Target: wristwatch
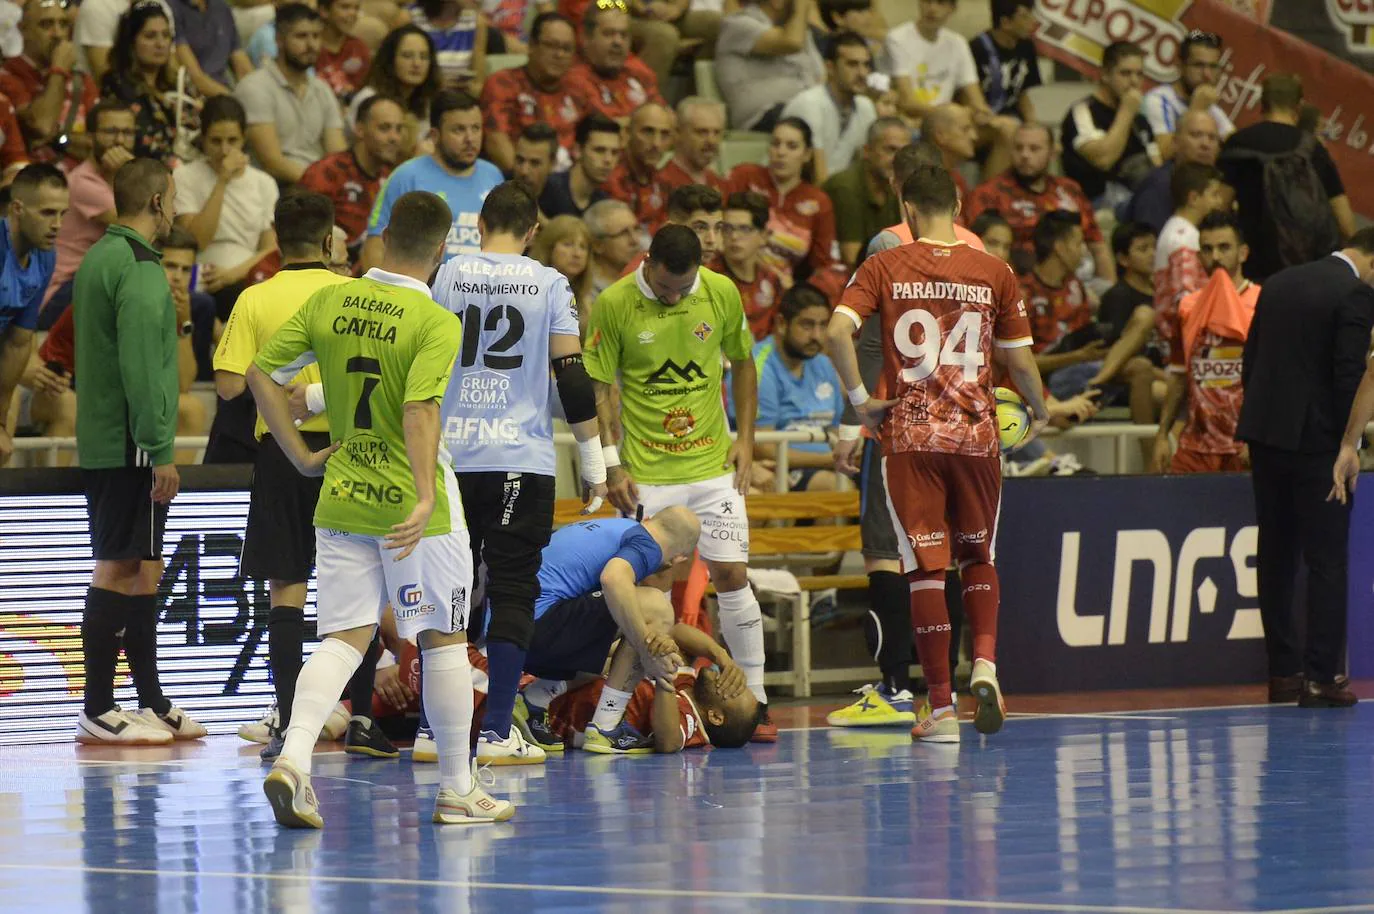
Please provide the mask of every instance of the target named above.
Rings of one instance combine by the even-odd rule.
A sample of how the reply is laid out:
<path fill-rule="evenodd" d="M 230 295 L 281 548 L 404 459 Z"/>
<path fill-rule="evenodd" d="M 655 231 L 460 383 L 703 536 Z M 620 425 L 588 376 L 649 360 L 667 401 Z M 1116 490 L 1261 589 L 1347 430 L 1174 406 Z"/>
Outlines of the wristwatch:
<path fill-rule="evenodd" d="M 192 335 L 194 329 L 194 325 L 191 321 L 187 320 L 180 325 L 179 332 L 180 336 L 185 337 Z"/>

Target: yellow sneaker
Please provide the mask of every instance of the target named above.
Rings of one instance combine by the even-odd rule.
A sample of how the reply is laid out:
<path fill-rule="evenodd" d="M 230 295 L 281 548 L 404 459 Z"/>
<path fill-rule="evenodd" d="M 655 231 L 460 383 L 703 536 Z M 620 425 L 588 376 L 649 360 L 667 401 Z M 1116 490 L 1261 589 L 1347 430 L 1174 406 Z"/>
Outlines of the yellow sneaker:
<path fill-rule="evenodd" d="M 974 662 L 971 677 L 970 690 L 978 703 L 974 718 L 974 725 L 977 731 L 983 734 L 995 734 L 1001 729 L 1006 717 L 1006 707 L 995 672 L 995 666 L 986 660 L 979 659 Z"/>
<path fill-rule="evenodd" d="M 961 740 L 957 712 L 953 710 L 946 710 L 936 715 L 928 701 L 922 705 L 917 713 L 919 721 L 911 732 L 913 740 L 932 743 L 957 743 Z"/>
<path fill-rule="evenodd" d="M 913 707 L 913 697 L 911 691 L 890 692 L 883 686 L 866 685 L 855 691 L 861 697 L 849 706 L 830 713 L 826 719 L 828 725 L 836 727 L 865 727 L 910 726 L 917 722 Z"/>

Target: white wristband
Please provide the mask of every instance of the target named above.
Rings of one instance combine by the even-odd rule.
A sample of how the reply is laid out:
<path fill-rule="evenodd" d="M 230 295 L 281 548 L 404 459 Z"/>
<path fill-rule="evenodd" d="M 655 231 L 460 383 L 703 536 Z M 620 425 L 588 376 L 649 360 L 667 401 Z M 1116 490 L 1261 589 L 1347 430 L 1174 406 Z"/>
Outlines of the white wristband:
<path fill-rule="evenodd" d="M 861 426 L 840 424 L 837 429 L 837 437 L 839 441 L 851 441 L 858 440 L 861 436 Z"/>
<path fill-rule="evenodd" d="M 605 468 L 617 467 L 621 465 L 617 449 L 613 444 L 602 447 L 603 460 Z M 599 442 L 599 435 L 597 439 Z"/>
<path fill-rule="evenodd" d="M 313 414 L 321 414 L 325 412 L 326 408 L 324 390 L 322 383 L 310 383 L 306 389 L 306 399 L 307 409 Z"/>
<path fill-rule="evenodd" d="M 862 383 L 859 386 L 848 391 L 848 398 L 851 404 L 857 407 L 865 403 L 870 397 L 869 393 Z"/>
<path fill-rule="evenodd" d="M 606 465 L 599 435 L 595 435 L 588 440 L 577 442 L 580 458 L 582 479 L 589 484 L 596 485 L 606 482 Z"/>

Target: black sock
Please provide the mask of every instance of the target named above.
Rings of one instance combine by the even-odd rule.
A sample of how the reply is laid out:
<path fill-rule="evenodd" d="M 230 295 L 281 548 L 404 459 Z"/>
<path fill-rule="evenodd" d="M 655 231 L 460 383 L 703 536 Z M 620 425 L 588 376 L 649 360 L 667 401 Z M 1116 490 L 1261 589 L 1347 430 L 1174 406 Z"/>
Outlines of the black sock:
<path fill-rule="evenodd" d="M 114 679 L 116 664 L 121 644 L 118 632 L 125 628 L 126 607 L 123 595 L 105 589 L 89 587 L 81 627 L 85 680 L 84 710 L 88 718 L 94 718 L 110 710 L 115 706 L 114 693 Z"/>
<path fill-rule="evenodd" d="M 372 700 L 376 670 L 382 649 L 380 638 L 375 636 L 373 641 L 363 656 L 363 660 L 355 671 L 348 685 L 348 697 L 351 707 L 351 714 L 353 718 L 363 717 L 372 719 Z"/>
<path fill-rule="evenodd" d="M 962 595 L 962 581 L 959 571 L 947 571 L 945 594 L 951 629 L 950 638 L 950 669 L 952 674 L 958 667 L 965 617 Z"/>
<path fill-rule="evenodd" d="M 884 685 L 893 692 L 910 689 L 910 668 L 914 659 L 910 610 L 909 585 L 904 576 L 895 572 L 875 571 L 868 574 L 871 611 L 865 620 L 865 633 L 869 647 L 882 672 Z"/>
<path fill-rule="evenodd" d="M 162 693 L 157 667 L 157 642 L 158 598 L 155 594 L 123 596 L 127 612 L 124 639 L 124 648 L 137 693 L 140 707 L 150 708 L 159 715 L 165 715 L 173 705 Z"/>
<path fill-rule="evenodd" d="M 269 667 L 272 674 L 279 718 L 279 732 L 284 733 L 289 724 L 297 680 L 303 664 L 302 655 L 304 639 L 304 617 L 302 608 L 288 606 L 273 606 L 270 611 L 268 621 L 268 635 Z"/>

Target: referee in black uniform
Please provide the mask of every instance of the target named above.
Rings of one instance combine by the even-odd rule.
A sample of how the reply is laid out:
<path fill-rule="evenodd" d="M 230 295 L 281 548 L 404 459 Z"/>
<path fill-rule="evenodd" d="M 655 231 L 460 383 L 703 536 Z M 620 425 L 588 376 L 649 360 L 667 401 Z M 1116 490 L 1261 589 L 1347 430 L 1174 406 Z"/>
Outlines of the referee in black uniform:
<path fill-rule="evenodd" d="M 1333 466 L 1370 351 L 1374 304 L 1374 227 L 1357 232 L 1345 249 L 1313 263 L 1290 268 L 1271 277 L 1261 291 L 1244 350 L 1243 374 L 1244 400 L 1236 437 L 1249 445 L 1259 533 L 1257 564 L 1259 595 L 1269 667 L 1269 700 L 1278 704 L 1296 700 L 1302 707 L 1349 707 L 1357 700 L 1341 673 L 1346 645 L 1349 500 L 1332 488 Z M 1300 557 L 1308 567 L 1306 646 L 1300 645 L 1293 610 L 1295 581 Z"/>
<path fill-rule="evenodd" d="M 155 244 L 173 226 L 175 189 L 170 171 L 160 161 L 138 157 L 117 170 L 113 186 L 117 220 L 87 254 L 74 277 L 75 359 L 81 386 L 77 416 L 77 450 L 84 478 L 95 567 L 81 626 L 86 681 L 84 709 L 78 720 L 77 741 L 100 744 L 157 744 L 205 736 L 205 729 L 171 704 L 161 690 L 156 663 L 157 590 L 162 571 L 161 548 L 168 507 L 180 485 L 173 459 L 178 405 L 178 338 L 174 302 Z M 122 640 L 138 695 L 140 710 L 126 713 L 115 705 L 112 681 Z"/>

